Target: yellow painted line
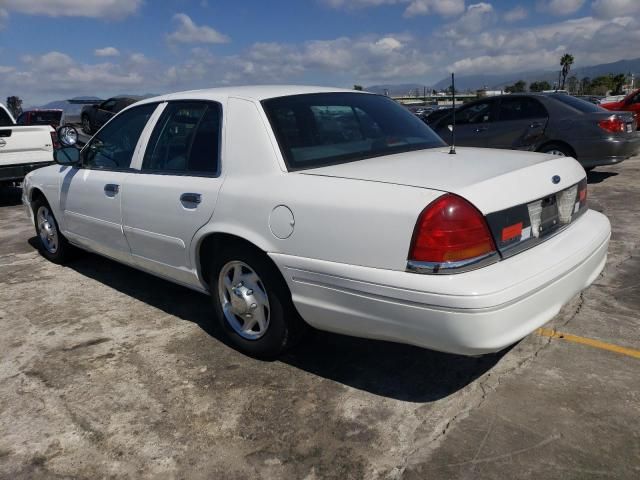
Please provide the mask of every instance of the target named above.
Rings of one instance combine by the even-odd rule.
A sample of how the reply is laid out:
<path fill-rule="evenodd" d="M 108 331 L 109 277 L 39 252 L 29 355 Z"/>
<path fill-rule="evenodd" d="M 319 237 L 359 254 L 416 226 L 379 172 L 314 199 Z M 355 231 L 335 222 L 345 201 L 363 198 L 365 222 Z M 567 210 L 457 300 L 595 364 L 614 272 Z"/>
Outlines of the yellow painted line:
<path fill-rule="evenodd" d="M 575 335 L 559 332 L 553 329 L 538 328 L 535 333 L 545 337 L 560 339 L 575 343 L 586 345 L 592 347 L 617 353 L 635 358 L 640 359 L 640 350 L 620 346 L 613 344 Z"/>

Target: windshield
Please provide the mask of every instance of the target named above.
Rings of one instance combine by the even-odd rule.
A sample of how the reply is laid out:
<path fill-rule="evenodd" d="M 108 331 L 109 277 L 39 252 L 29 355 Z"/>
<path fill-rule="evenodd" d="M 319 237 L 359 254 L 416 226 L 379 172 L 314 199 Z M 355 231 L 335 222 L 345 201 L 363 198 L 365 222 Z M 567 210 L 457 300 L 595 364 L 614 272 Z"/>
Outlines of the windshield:
<path fill-rule="evenodd" d="M 605 111 L 602 107 L 581 99 L 575 97 L 567 94 L 550 94 L 549 97 L 561 102 L 583 113 L 600 112 Z"/>
<path fill-rule="evenodd" d="M 383 96 L 345 92 L 309 94 L 274 98 L 262 102 L 289 170 L 317 167 L 403 152 L 445 146 L 444 142 L 418 118 L 393 100 Z"/>

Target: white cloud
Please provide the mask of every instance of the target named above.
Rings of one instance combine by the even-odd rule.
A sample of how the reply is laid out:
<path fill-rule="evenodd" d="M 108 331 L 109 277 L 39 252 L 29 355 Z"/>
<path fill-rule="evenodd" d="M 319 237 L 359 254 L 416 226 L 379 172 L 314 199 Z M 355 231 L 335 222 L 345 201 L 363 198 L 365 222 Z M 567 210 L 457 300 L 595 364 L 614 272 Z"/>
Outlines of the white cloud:
<path fill-rule="evenodd" d="M 353 9 L 373 7 L 378 7 L 384 5 L 407 4 L 404 13 L 404 17 L 411 17 L 419 15 L 436 14 L 444 16 L 452 16 L 464 12 L 465 8 L 465 0 L 323 0 L 321 1 L 332 8 L 349 9 Z"/>
<path fill-rule="evenodd" d="M 136 13 L 143 4 L 143 0 L 1 0 L 0 5 L 6 10 L 24 14 L 43 15 L 54 17 L 65 16 L 81 17 L 104 18 L 123 18 Z"/>
<path fill-rule="evenodd" d="M 199 26 L 195 24 L 189 16 L 183 13 L 179 13 L 174 15 L 173 19 L 178 25 L 176 30 L 167 36 L 168 41 L 172 43 L 208 43 L 213 44 L 226 43 L 230 41 L 229 37 L 208 26 Z"/>
<path fill-rule="evenodd" d="M 596 0 L 592 2 L 592 7 L 596 15 L 603 18 L 613 18 L 628 15 L 640 15 L 640 0 Z"/>
<path fill-rule="evenodd" d="M 460 17 L 446 27 L 444 35 L 450 38 L 457 38 L 470 33 L 478 33 L 486 29 L 497 20 L 492 4 L 481 2 L 480 3 L 469 5 L 465 13 Z"/>
<path fill-rule="evenodd" d="M 518 6 L 506 12 L 503 17 L 506 22 L 511 23 L 517 22 L 527 18 L 528 14 L 527 10 L 523 6 Z"/>
<path fill-rule="evenodd" d="M 94 55 L 98 57 L 115 57 L 120 55 L 120 54 L 119 50 L 114 47 L 104 47 L 106 48 L 102 48 L 94 50 Z"/>
<path fill-rule="evenodd" d="M 465 0 L 412 0 L 406 9 L 404 15 L 407 17 L 411 17 L 419 15 L 424 15 L 434 13 L 444 16 L 452 16 L 464 12 L 465 8 Z"/>
<path fill-rule="evenodd" d="M 577 12 L 584 4 L 586 0 L 539 0 L 538 5 L 538 9 L 542 11 L 551 13 L 552 15 L 561 16 L 566 16 Z"/>

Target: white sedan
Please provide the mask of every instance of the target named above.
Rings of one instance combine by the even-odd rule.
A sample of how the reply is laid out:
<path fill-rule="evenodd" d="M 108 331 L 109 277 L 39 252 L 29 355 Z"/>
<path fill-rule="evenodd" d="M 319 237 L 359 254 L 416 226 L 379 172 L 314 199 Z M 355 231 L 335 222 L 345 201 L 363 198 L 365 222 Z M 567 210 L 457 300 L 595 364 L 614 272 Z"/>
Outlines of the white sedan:
<path fill-rule="evenodd" d="M 315 87 L 265 86 L 200 90 L 147 99 L 124 110 L 105 125 L 81 151 L 72 146 L 54 152 L 58 164 L 31 172 L 25 180 L 23 198 L 38 235 L 43 256 L 59 264 L 67 260 L 73 247 L 89 250 L 212 296 L 216 323 L 240 350 L 257 357 L 274 357 L 299 338 L 306 325 L 349 335 L 402 342 L 442 351 L 473 355 L 496 351 L 516 342 L 552 318 L 566 302 L 593 282 L 605 265 L 610 232 L 608 218 L 588 208 L 585 171 L 575 159 L 524 152 L 466 148 L 453 153 L 422 121 L 387 97 L 359 92 Z"/>

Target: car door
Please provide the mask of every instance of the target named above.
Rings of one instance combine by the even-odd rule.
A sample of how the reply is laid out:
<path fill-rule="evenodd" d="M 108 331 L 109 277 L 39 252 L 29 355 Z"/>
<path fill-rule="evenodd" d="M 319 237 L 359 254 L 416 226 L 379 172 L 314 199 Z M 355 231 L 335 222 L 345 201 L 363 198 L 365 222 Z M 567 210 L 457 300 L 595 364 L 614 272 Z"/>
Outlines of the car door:
<path fill-rule="evenodd" d="M 456 109 L 455 141 L 456 145 L 474 147 L 487 147 L 487 138 L 495 116 L 495 103 L 494 99 L 488 99 L 484 101 L 474 102 Z M 447 125 L 452 124 L 452 115 L 450 114 L 438 122 L 436 131 L 447 143 L 451 143 L 452 137 Z"/>
<path fill-rule="evenodd" d="M 62 215 L 63 230 L 70 240 L 95 251 L 123 261 L 130 259 L 130 251 L 122 230 L 121 200 L 127 176 L 143 130 L 159 104 L 146 104 L 125 111 L 96 134 L 80 153 L 81 165 L 77 168 L 67 167 L 62 173 L 60 204 Z"/>
<path fill-rule="evenodd" d="M 191 242 L 197 230 L 207 223 L 212 216 L 222 182 L 220 174 L 220 159 L 222 108 L 219 103 L 208 101 L 173 101 L 163 105 L 163 110 L 150 136 L 141 163 L 139 173 L 127 177 L 123 198 L 123 229 L 131 249 L 134 263 L 142 268 L 182 283 L 193 284 L 197 282 L 196 270 L 189 256 Z"/>
<path fill-rule="evenodd" d="M 548 112 L 542 103 L 535 98 L 524 96 L 504 96 L 500 98 L 496 121 L 493 128 L 488 133 L 487 138 L 488 146 L 493 148 L 516 149 L 535 145 L 543 136 L 548 120 Z"/>

